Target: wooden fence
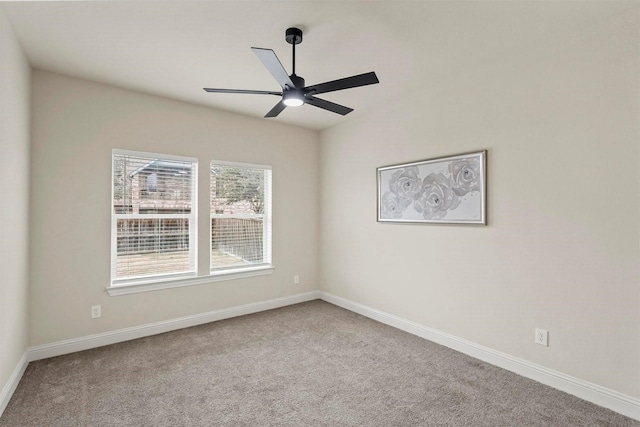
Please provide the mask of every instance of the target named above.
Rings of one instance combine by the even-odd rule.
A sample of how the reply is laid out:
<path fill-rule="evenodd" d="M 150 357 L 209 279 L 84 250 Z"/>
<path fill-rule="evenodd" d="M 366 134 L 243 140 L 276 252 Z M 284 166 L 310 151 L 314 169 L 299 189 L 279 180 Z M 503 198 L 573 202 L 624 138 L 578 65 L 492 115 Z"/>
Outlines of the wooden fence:
<path fill-rule="evenodd" d="M 171 252 L 184 250 L 188 251 L 189 247 L 189 228 L 188 219 L 183 218 L 173 219 L 161 218 L 163 219 L 154 218 L 156 219 L 119 219 L 117 222 L 117 250 L 119 255 L 126 255 L 165 252 Z"/>
<path fill-rule="evenodd" d="M 261 218 L 212 218 L 212 249 L 220 252 L 224 254 L 240 258 L 246 262 L 251 263 L 260 263 L 263 259 L 263 222 Z"/>
<path fill-rule="evenodd" d="M 117 224 L 117 250 L 119 256 L 186 251 L 189 249 L 189 220 L 184 218 L 176 219 L 163 219 L 118 219 Z M 211 249 L 222 256 L 237 258 L 241 264 L 261 263 L 263 259 L 263 223 L 261 218 L 211 218 Z"/>

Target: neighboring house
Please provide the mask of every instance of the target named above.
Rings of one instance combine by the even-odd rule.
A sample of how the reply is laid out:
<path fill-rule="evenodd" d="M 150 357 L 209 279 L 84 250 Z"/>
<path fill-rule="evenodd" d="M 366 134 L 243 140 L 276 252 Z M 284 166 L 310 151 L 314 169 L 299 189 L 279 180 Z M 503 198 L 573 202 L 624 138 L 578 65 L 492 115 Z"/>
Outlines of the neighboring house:
<path fill-rule="evenodd" d="M 131 207 L 134 213 L 146 213 L 150 212 L 161 213 L 182 213 L 190 211 L 191 207 L 190 193 L 191 177 L 191 164 L 183 162 L 172 162 L 160 160 L 154 160 L 128 174 L 132 187 Z"/>
<path fill-rule="evenodd" d="M 189 234 L 188 219 L 180 217 L 164 217 L 168 214 L 189 214 L 191 210 L 191 164 L 187 162 L 140 159 L 119 157 L 114 163 L 114 178 L 115 182 L 114 207 L 116 213 L 128 214 L 132 217 L 125 219 L 118 219 L 118 253 L 139 254 L 148 252 L 189 250 Z"/>

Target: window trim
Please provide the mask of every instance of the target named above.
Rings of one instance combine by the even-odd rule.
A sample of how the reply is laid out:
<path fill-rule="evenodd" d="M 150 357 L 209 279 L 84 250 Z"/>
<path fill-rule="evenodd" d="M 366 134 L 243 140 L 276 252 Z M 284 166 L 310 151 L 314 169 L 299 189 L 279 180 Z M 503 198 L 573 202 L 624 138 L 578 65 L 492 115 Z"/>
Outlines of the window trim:
<path fill-rule="evenodd" d="M 159 284 L 164 283 L 187 281 L 197 276 L 198 270 L 198 159 L 193 157 L 118 149 L 112 149 L 111 160 L 111 196 L 110 207 L 111 211 L 110 220 L 110 239 L 111 245 L 110 278 L 107 290 L 111 296 L 114 289 L 121 289 L 144 286 L 155 283 Z M 191 213 L 187 214 L 155 214 L 150 216 L 164 217 L 165 215 L 173 217 L 183 216 L 189 219 L 190 223 L 189 230 L 189 250 L 192 254 L 194 262 L 192 270 L 178 273 L 155 276 L 147 276 L 136 278 L 116 279 L 114 275 L 114 266 L 117 261 L 117 220 L 130 215 L 115 213 L 113 206 L 115 185 L 114 178 L 114 159 L 115 155 L 148 158 L 153 158 L 172 161 L 189 162 L 195 167 L 195 172 L 192 176 Z"/>
<path fill-rule="evenodd" d="M 170 279 L 158 281 L 141 281 L 134 284 L 130 284 L 106 287 L 109 296 L 115 296 L 174 288 L 198 285 L 252 277 L 272 274 L 276 267 L 272 265 L 262 265 L 251 268 L 236 269 L 215 273 L 205 276 L 196 276 L 188 278 L 178 279 Z"/>
<path fill-rule="evenodd" d="M 234 266 L 227 268 L 216 268 L 215 270 L 211 264 L 212 250 L 212 220 L 215 214 L 219 219 L 221 214 L 216 214 L 211 213 L 211 191 L 208 192 L 209 220 L 208 246 L 209 248 L 209 275 L 218 277 L 231 276 L 235 274 L 261 267 L 274 269 L 272 256 L 273 244 L 273 223 L 272 210 L 273 188 L 273 170 L 272 166 L 268 165 L 249 163 L 218 160 L 213 159 L 209 162 L 208 175 L 209 188 L 211 184 L 212 165 L 231 166 L 241 167 L 255 169 L 261 169 L 270 171 L 269 178 L 269 191 L 265 191 L 265 212 L 260 214 L 263 218 L 263 258 L 269 261 L 262 264 L 256 264 L 245 266 Z M 240 214 L 235 214 L 234 217 L 243 216 Z M 248 217 L 256 217 L 256 215 L 248 215 Z M 229 277 L 232 279 L 236 277 Z"/>
<path fill-rule="evenodd" d="M 198 275 L 199 267 L 198 234 L 202 232 L 198 230 L 198 202 L 200 197 L 198 187 L 201 172 L 198 166 L 198 158 L 193 157 L 119 149 L 112 149 L 111 162 L 111 197 L 110 240 L 111 244 L 110 285 L 105 288 L 109 296 L 116 296 L 167 289 L 206 284 L 273 274 L 275 268 L 272 257 L 273 234 L 272 199 L 273 185 L 272 166 L 256 164 L 215 160 L 209 161 L 209 167 L 207 179 L 210 184 L 211 176 L 211 164 L 256 168 L 272 171 L 269 175 L 269 192 L 265 195 L 264 232 L 263 236 L 268 236 L 269 241 L 264 248 L 269 263 L 240 266 L 211 270 L 211 215 L 210 211 L 211 191 L 207 191 L 208 197 L 209 225 L 208 242 L 209 250 L 208 275 Z M 140 157 L 157 158 L 179 161 L 190 161 L 196 165 L 196 170 L 194 186 L 192 197 L 192 215 L 194 226 L 190 232 L 190 242 L 194 241 L 195 271 L 151 277 L 147 276 L 136 279 L 116 279 L 112 278 L 113 264 L 117 259 L 117 233 L 113 232 L 117 219 L 123 214 L 116 214 L 113 209 L 114 185 L 113 179 L 114 169 L 113 159 L 114 155 L 123 155 Z"/>

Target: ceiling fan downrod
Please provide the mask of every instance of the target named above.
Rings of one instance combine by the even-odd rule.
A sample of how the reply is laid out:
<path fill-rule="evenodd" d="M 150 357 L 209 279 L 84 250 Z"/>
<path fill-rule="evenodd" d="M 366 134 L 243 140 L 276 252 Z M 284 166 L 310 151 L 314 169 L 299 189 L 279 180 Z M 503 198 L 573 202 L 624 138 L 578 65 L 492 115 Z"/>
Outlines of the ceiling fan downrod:
<path fill-rule="evenodd" d="M 292 59 L 293 57 L 292 66 L 292 75 L 295 75 L 295 48 L 296 44 L 300 44 L 302 41 L 302 37 L 303 33 L 299 28 L 291 27 L 286 30 L 285 35 L 286 42 L 292 45 Z"/>

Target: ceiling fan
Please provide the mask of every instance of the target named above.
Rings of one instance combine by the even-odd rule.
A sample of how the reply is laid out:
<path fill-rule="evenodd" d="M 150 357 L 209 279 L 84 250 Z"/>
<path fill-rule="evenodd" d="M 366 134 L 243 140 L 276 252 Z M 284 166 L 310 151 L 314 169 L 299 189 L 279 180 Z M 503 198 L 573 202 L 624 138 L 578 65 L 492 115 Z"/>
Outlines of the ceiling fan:
<path fill-rule="evenodd" d="M 288 28 L 285 33 L 285 40 L 292 45 L 293 57 L 293 67 L 292 74 L 288 75 L 273 50 L 253 47 L 251 48 L 282 88 L 281 92 L 269 91 L 228 89 L 203 88 L 206 92 L 221 93 L 230 93 L 272 95 L 283 97 L 264 117 L 266 118 L 278 116 L 287 106 L 299 106 L 307 104 L 343 115 L 350 113 L 354 109 L 318 98 L 314 95 L 335 91 L 379 83 L 375 72 L 371 72 L 309 86 L 305 86 L 305 79 L 295 74 L 295 46 L 302 42 L 302 30 L 295 28 Z"/>

